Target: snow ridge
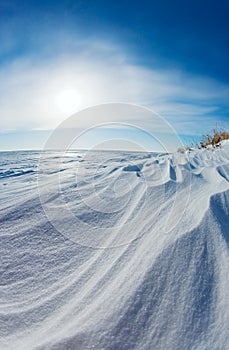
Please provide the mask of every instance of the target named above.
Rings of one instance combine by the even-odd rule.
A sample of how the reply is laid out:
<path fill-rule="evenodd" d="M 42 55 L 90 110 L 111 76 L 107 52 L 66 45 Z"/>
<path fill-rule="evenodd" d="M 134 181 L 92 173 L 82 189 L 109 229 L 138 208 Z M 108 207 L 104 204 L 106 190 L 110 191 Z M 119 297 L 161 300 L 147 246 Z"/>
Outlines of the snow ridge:
<path fill-rule="evenodd" d="M 229 327 L 229 214 L 229 142 L 224 142 L 223 148 L 199 150 L 182 153 L 166 154 L 115 152 L 88 152 L 72 151 L 63 155 L 57 152 L 46 152 L 39 167 L 39 152 L 23 152 L 1 153 L 0 185 L 1 189 L 0 208 L 1 273 L 0 292 L 0 349 L 9 350 L 57 349 L 82 350 L 92 349 L 117 350 L 185 349 L 202 350 L 223 350 L 229 347 L 228 331 Z"/>

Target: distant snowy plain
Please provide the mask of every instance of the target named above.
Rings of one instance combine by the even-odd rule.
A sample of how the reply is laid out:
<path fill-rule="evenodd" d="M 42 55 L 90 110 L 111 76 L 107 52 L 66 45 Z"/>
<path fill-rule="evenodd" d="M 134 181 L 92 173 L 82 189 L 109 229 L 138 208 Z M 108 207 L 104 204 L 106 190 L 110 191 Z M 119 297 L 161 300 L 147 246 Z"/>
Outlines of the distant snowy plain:
<path fill-rule="evenodd" d="M 229 350 L 229 143 L 225 142 L 222 149 L 208 149 L 168 155 L 151 153 L 78 151 L 67 152 L 64 156 L 59 152 L 43 151 L 42 160 L 38 168 L 40 153 L 35 151 L 0 152 L 0 272 L 0 350 L 85 350 L 89 349 L 104 350 Z"/>

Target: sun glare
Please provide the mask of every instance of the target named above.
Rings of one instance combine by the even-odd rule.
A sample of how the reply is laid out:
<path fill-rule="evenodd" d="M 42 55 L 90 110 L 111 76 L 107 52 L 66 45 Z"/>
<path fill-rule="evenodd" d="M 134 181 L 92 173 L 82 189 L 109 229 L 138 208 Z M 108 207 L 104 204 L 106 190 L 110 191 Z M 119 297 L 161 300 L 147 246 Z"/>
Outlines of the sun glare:
<path fill-rule="evenodd" d="M 60 111 L 64 113 L 69 114 L 76 112 L 79 108 L 81 103 L 81 96 L 79 92 L 75 89 L 65 89 L 58 93 L 55 99 L 56 103 L 57 106 Z"/>

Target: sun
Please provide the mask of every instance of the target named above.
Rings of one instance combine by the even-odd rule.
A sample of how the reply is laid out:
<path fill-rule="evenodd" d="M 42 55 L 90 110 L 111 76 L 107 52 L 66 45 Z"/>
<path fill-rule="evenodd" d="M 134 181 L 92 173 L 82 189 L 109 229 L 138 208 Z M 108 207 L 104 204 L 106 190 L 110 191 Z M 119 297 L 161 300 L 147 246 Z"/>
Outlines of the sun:
<path fill-rule="evenodd" d="M 72 88 L 66 88 L 68 89 L 64 89 L 57 94 L 55 98 L 55 101 L 57 106 L 60 111 L 66 114 L 70 114 L 75 112 L 80 108 L 81 102 L 82 99 L 80 94 L 76 89 Z"/>

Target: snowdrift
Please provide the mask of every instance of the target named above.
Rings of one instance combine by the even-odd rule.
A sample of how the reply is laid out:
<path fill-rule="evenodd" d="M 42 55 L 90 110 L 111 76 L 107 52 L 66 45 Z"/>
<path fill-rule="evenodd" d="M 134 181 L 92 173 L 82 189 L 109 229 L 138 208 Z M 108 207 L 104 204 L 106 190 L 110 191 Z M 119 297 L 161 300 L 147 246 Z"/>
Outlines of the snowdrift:
<path fill-rule="evenodd" d="M 65 350 L 84 350 L 88 349 L 121 350 L 181 349 L 224 350 L 229 348 L 229 197 L 229 143 L 225 141 L 222 149 L 208 149 L 168 155 L 119 152 L 69 152 L 64 156 L 56 152 L 45 152 L 42 157 L 42 164 L 38 168 L 39 152 L 21 152 L 1 153 L 0 184 L 1 189 L 0 208 L 1 271 L 0 302 L 0 349 L 25 350 L 40 349 Z"/>

